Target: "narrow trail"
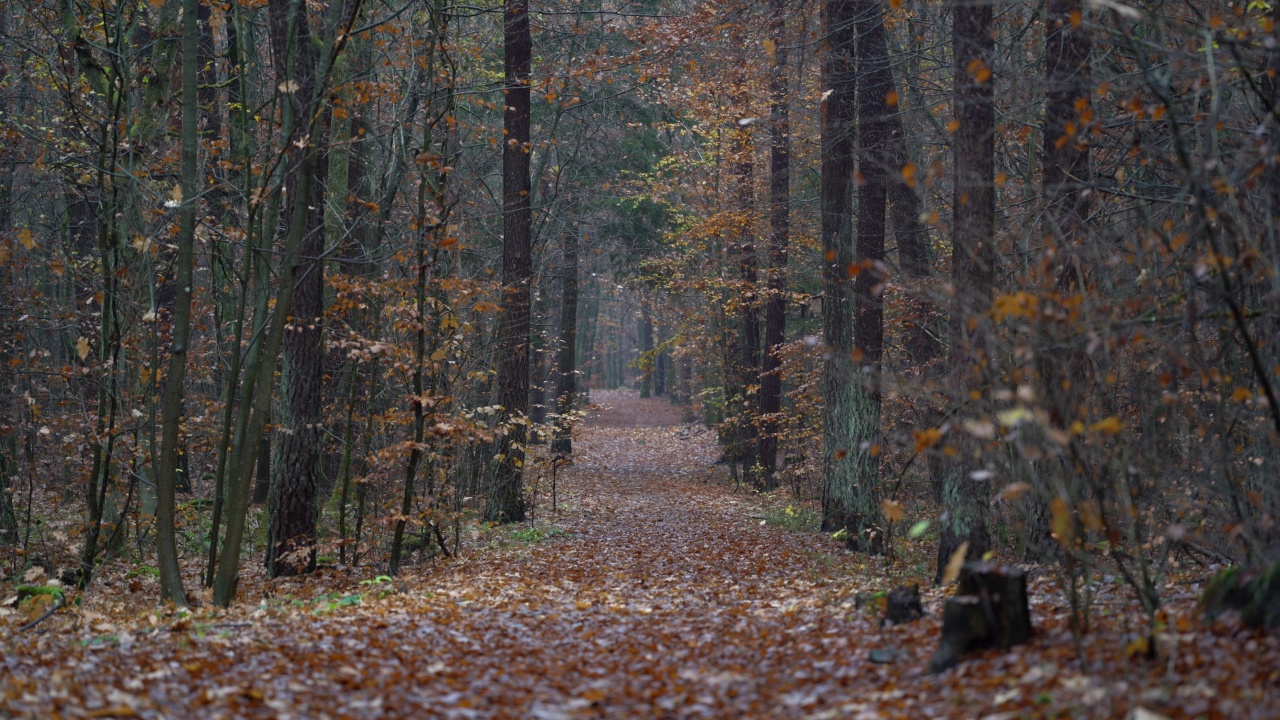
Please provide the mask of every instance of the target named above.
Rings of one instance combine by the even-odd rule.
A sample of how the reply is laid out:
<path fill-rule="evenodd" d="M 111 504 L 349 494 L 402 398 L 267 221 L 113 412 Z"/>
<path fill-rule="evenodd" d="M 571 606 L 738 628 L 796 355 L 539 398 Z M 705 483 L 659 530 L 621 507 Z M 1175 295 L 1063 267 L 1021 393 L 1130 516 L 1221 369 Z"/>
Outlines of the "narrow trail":
<path fill-rule="evenodd" d="M 790 533 L 761 523 L 746 495 L 734 495 L 717 466 L 713 433 L 680 427 L 676 410 L 663 400 L 639 400 L 633 393 L 596 393 L 592 400 L 607 407 L 580 429 L 575 464 L 559 473 L 560 512 L 537 520 L 546 539 L 489 548 L 399 583 L 402 592 L 326 614 L 261 610 L 206 623 L 178 621 L 162 632 L 126 634 L 115 645 L 51 649 L 67 655 L 52 665 L 16 656 L 0 662 L 6 681 L 0 709 L 17 713 L 113 716 L 337 718 L 410 717 L 797 717 L 831 701 L 842 678 L 870 671 L 848 653 L 860 633 L 877 633 L 874 624 L 830 609 L 840 598 L 821 559 L 835 547 L 818 535 Z M 57 708 L 35 707 L 23 701 L 47 703 L 50 693 Z"/>
<path fill-rule="evenodd" d="M 824 534 L 791 532 L 762 523 L 755 499 L 733 491 L 716 459 L 714 434 L 681 426 L 671 405 L 627 393 L 596 393 L 592 400 L 608 407 L 579 430 L 574 464 L 559 476 L 560 512 L 535 520 L 544 537 L 525 543 L 511 527 L 490 531 L 458 559 L 424 566 L 394 584 L 358 584 L 359 574 L 275 582 L 272 601 L 220 611 L 202 609 L 191 619 L 150 618 L 151 627 L 111 628 L 82 613 L 64 619 L 64 632 L 10 644 L 0 663 L 0 717 L 297 718 L 734 718 L 1121 717 L 1144 685 L 1181 693 L 1137 664 L 1123 677 L 1084 676 L 1061 657 L 1072 644 L 1061 619 L 1042 628 L 1029 646 L 972 659 L 956 672 L 930 677 L 922 674 L 938 637 L 936 616 L 897 628 L 881 628 L 876 617 L 850 607 L 858 583 L 885 582 Z M 343 592 L 363 594 L 358 603 L 334 607 L 288 599 L 336 581 Z M 1061 598 L 1035 600 L 1041 618 L 1060 611 Z M 1255 687 L 1263 676 L 1234 678 L 1227 669 L 1218 682 Z M 889 665 L 869 662 L 872 647 L 899 654 Z M 1097 652 L 1115 654 L 1117 640 L 1101 640 Z M 83 642 L 110 629 L 112 642 Z M 539 489 L 546 509 L 546 482 Z"/>

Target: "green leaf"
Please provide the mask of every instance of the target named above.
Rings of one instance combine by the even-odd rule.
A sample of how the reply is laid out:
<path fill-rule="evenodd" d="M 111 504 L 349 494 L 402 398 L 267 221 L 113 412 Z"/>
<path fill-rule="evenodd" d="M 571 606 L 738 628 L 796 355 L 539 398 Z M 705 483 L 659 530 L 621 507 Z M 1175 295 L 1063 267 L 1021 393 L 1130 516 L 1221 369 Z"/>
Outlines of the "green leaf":
<path fill-rule="evenodd" d="M 921 520 L 912 525 L 907 534 L 910 539 L 915 539 L 921 536 L 930 527 L 931 523 L 929 520 Z"/>

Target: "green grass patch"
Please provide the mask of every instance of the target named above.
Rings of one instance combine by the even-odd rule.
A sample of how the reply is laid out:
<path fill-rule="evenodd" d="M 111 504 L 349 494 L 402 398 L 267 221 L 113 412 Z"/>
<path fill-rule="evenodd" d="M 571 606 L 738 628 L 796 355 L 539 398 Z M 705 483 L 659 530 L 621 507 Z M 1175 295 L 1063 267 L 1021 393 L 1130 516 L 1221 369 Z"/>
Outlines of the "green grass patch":
<path fill-rule="evenodd" d="M 821 519 L 819 513 L 794 504 L 789 504 L 785 507 L 776 507 L 767 509 L 762 516 L 768 524 L 796 532 L 804 532 L 815 531 L 819 528 Z"/>

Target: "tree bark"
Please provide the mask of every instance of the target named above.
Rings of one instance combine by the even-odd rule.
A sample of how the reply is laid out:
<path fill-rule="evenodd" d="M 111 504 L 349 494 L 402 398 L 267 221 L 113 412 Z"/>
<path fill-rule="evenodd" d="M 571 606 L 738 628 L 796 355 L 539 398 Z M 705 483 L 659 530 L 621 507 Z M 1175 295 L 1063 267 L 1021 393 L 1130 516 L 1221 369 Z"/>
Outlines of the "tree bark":
<path fill-rule="evenodd" d="M 768 491 L 776 488 L 777 451 L 779 426 L 776 415 L 781 411 L 782 381 L 780 350 L 785 340 L 788 249 L 790 224 L 790 133 L 789 117 L 790 107 L 787 82 L 786 15 L 786 0 L 771 0 L 770 35 L 774 44 L 773 63 L 770 81 L 771 106 L 770 131 L 770 228 L 768 284 L 765 312 L 764 351 L 759 399 L 760 430 L 758 446 L 759 482 L 761 489 Z"/>
<path fill-rule="evenodd" d="M 885 37 L 883 0 L 859 0 L 857 11 L 858 25 L 857 61 L 860 80 L 857 89 L 859 146 L 859 198 L 856 251 L 857 259 L 854 281 L 854 380 L 848 389 L 851 429 L 850 452 L 858 503 L 849 509 L 848 537 L 849 545 L 863 552 L 883 552 L 884 524 L 881 511 L 880 466 L 880 421 L 881 399 L 880 381 L 883 351 L 883 290 L 887 281 L 884 254 L 887 201 L 888 130 L 886 100 L 892 87 Z"/>
<path fill-rule="evenodd" d="M 529 17 L 529 0 L 506 0 L 504 15 L 504 101 L 506 105 L 504 116 L 505 144 L 503 150 L 504 237 L 503 246 L 503 291 L 498 370 L 499 399 L 508 427 L 499 442 L 497 464 L 493 486 L 486 505 L 485 518 L 490 521 L 516 522 L 525 520 L 522 474 L 526 439 L 529 396 L 530 350 L 529 335 L 532 220 L 530 166 L 530 83 L 532 63 L 532 44 Z"/>
<path fill-rule="evenodd" d="M 325 143 L 323 119 L 307 147 L 293 149 L 312 158 L 306 170 L 314 175 L 305 183 L 300 182 L 301 163 L 287 181 L 288 223 L 303 222 L 299 276 L 283 345 L 282 396 L 273 479 L 267 502 L 269 520 L 265 564 L 271 578 L 314 572 L 322 423 L 323 352 L 324 232 L 324 204 Z M 278 84 L 295 83 L 296 90 L 285 93 L 287 110 L 300 119 L 317 112 L 317 62 L 305 3 L 294 0 L 273 0 L 269 5 L 273 51 Z"/>
<path fill-rule="evenodd" d="M 825 99 L 822 112 L 821 221 L 824 291 L 822 309 L 825 346 L 823 381 L 824 408 L 823 427 L 823 530 L 842 531 L 855 538 L 873 511 L 867 485 L 859 482 L 854 428 L 866 414 L 857 404 L 858 371 L 854 358 L 852 274 L 855 270 L 851 234 L 852 190 L 857 79 L 855 66 L 856 0 L 826 0 L 822 84 Z"/>
<path fill-rule="evenodd" d="M 742 219 L 732 251 L 738 262 L 739 282 L 740 329 L 737 339 L 738 346 L 735 359 L 737 366 L 737 430 L 734 434 L 734 453 L 740 462 L 744 475 L 758 486 L 757 472 L 758 430 L 756 426 L 758 402 L 753 402 L 753 395 L 758 392 L 761 367 L 761 328 L 759 308 L 757 251 L 754 236 L 755 222 L 753 145 L 751 141 L 751 125 L 738 127 L 737 189 L 738 193 L 738 210 Z M 739 102 L 744 108 L 747 102 L 744 96 Z"/>
<path fill-rule="evenodd" d="M 555 455 L 567 458 L 572 454 L 572 427 L 564 417 L 575 408 L 577 391 L 577 374 L 576 359 L 577 351 L 579 239 L 575 230 L 570 230 L 564 237 L 560 333 L 558 350 L 556 411 L 559 416 L 552 448 Z"/>
<path fill-rule="evenodd" d="M 994 45 L 992 0 L 953 0 L 954 110 L 958 125 L 952 138 L 955 163 L 953 214 L 953 280 L 954 294 L 951 322 L 950 362 L 952 402 L 961 407 L 985 390 L 986 363 L 982 318 L 991 305 L 995 256 L 994 149 L 994 115 L 992 62 Z M 956 442 L 962 447 L 954 462 L 947 465 L 942 479 L 944 518 L 939 547 L 937 576 L 938 580 L 950 558 L 967 540 L 967 558 L 979 558 L 989 549 L 987 483 L 973 478 L 975 441 L 963 437 Z"/>
<path fill-rule="evenodd" d="M 197 198 L 198 122 L 200 111 L 197 102 L 199 47 L 198 0 L 183 0 L 181 163 L 181 196 L 179 216 L 178 253 L 176 264 L 176 291 L 168 372 L 165 381 L 162 415 L 163 419 L 160 458 L 156 479 L 157 494 L 156 517 L 158 559 L 162 600 L 184 608 L 187 604 L 178 557 L 175 528 L 175 493 L 181 444 L 180 429 L 190 328 Z"/>

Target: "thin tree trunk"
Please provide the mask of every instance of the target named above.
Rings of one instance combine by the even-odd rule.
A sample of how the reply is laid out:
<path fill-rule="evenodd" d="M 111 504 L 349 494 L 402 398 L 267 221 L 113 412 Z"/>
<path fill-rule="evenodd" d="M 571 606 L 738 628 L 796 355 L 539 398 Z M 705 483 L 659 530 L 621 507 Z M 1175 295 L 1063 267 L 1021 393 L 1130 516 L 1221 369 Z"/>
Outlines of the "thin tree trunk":
<path fill-rule="evenodd" d="M 786 0 L 771 0 L 770 32 L 774 47 L 770 89 L 771 94 L 770 143 L 770 226 L 768 292 L 765 308 L 764 352 L 759 405 L 761 423 L 758 447 L 759 464 L 762 469 L 758 480 L 763 490 L 773 490 L 776 486 L 778 431 L 777 414 L 781 411 L 782 381 L 780 350 L 785 340 L 787 272 L 790 219 L 790 131 L 789 118 L 790 108 L 787 83 L 786 16 Z"/>
<path fill-rule="evenodd" d="M 653 339 L 654 329 L 648 300 L 642 306 L 640 332 L 640 350 L 643 357 L 639 367 L 641 378 L 640 398 L 649 398 L 652 394 L 653 370 L 653 354 L 654 344 Z"/>
<path fill-rule="evenodd" d="M 1089 60 L 1091 42 L 1081 20 L 1082 0 L 1049 0 L 1046 10 L 1045 45 L 1046 98 L 1045 102 L 1043 188 L 1045 202 L 1044 231 L 1046 244 L 1056 249 L 1057 265 L 1052 268 L 1054 291 L 1060 304 L 1068 305 L 1079 290 L 1080 248 L 1090 203 L 1088 192 L 1090 177 L 1088 138 L 1078 136 L 1084 126 L 1084 114 L 1090 109 L 1091 75 Z M 1066 354 L 1040 353 L 1042 376 L 1051 419 L 1058 428 L 1066 427 L 1079 418 L 1078 405 L 1084 389 L 1085 360 L 1083 348 L 1068 340 Z M 1050 329 L 1071 334 L 1072 328 Z M 1069 385 L 1064 387 L 1062 378 L 1070 379 Z"/>
<path fill-rule="evenodd" d="M 953 204 L 953 284 L 955 291 L 952 310 L 950 357 L 952 402 L 961 405 L 971 402 L 971 394 L 985 391 L 984 343 L 981 317 L 990 308 L 995 260 L 994 143 L 994 113 L 992 63 L 994 47 L 992 0 L 953 0 L 954 110 L 958 126 L 953 136 L 955 163 L 955 194 Z M 981 557 L 989 547 L 987 481 L 974 478 L 971 448 L 963 447 L 953 463 L 948 463 L 942 479 L 944 516 L 939 547 L 937 577 L 939 581 L 950 557 L 967 541 L 969 558 Z M 967 438 L 956 442 L 968 446 Z"/>
<path fill-rule="evenodd" d="M 572 428 L 566 417 L 575 408 L 577 389 L 577 352 L 579 241 L 576 231 L 571 230 L 563 236 L 564 241 L 560 333 L 558 352 L 556 410 L 559 416 L 552 450 L 555 455 L 566 459 L 572 455 Z"/>
<path fill-rule="evenodd" d="M 740 461 L 744 475 L 755 485 L 761 484 L 757 477 L 757 445 L 756 402 L 752 402 L 752 396 L 760 382 L 761 360 L 761 332 L 759 310 L 757 253 L 753 234 L 755 229 L 754 176 L 753 152 L 749 125 L 738 128 L 739 156 L 737 165 L 738 197 L 738 211 L 742 217 L 732 254 L 737 258 L 740 284 L 739 295 L 741 329 L 737 340 L 738 346 L 735 360 L 738 365 L 738 419 L 733 451 Z"/>
<path fill-rule="evenodd" d="M 200 112 L 197 102 L 199 43 L 198 0 L 183 0 L 182 87 L 182 124 L 181 207 L 179 215 L 178 254 L 176 262 L 176 292 L 169 367 L 165 383 L 160 461 L 156 476 L 157 494 L 157 544 L 162 600 L 186 607 L 187 601 L 178 558 L 175 531 L 175 498 L 176 476 L 181 441 L 179 434 L 185 382 L 192 293 L 197 196 L 198 122 Z"/>
<path fill-rule="evenodd" d="M 527 428 L 524 423 L 528 415 L 530 358 L 529 325 L 530 306 L 532 209 L 530 202 L 530 83 L 532 63 L 532 42 L 528 13 L 530 0 L 506 0 L 504 13 L 505 87 L 503 170 L 504 217 L 503 292 L 498 371 L 499 403 L 503 407 L 507 428 L 500 440 L 495 478 L 485 509 L 485 518 L 491 521 L 516 522 L 525 520 L 522 475 Z"/>

